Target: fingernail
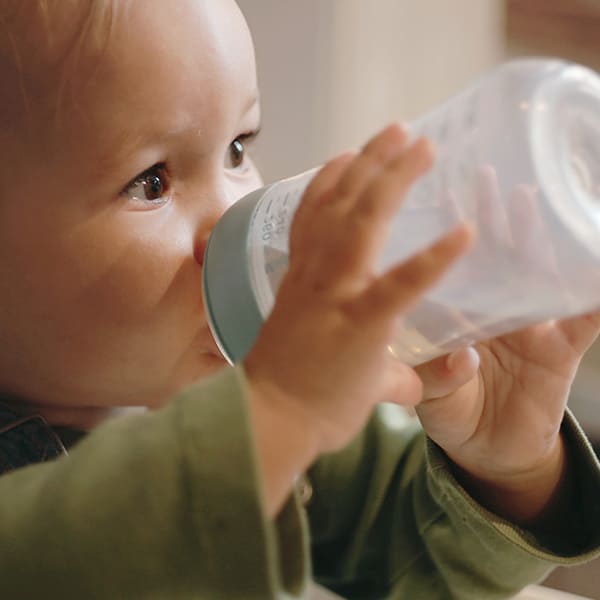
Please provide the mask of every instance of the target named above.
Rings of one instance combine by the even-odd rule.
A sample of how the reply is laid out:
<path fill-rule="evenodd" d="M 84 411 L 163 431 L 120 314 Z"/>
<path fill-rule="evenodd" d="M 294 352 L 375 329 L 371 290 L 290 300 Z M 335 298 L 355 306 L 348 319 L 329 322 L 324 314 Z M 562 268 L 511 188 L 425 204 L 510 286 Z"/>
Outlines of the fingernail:
<path fill-rule="evenodd" d="M 452 352 L 452 353 L 448 355 L 446 362 L 446 366 L 447 370 L 452 371 L 458 359 L 458 354 L 460 353 L 460 349 L 459 351 Z"/>
<path fill-rule="evenodd" d="M 470 346 L 465 348 L 462 348 L 450 354 L 447 359 L 446 364 L 446 368 L 451 371 L 456 367 L 458 363 L 463 362 L 469 362 L 478 365 L 480 357 L 477 351 L 474 347 Z"/>

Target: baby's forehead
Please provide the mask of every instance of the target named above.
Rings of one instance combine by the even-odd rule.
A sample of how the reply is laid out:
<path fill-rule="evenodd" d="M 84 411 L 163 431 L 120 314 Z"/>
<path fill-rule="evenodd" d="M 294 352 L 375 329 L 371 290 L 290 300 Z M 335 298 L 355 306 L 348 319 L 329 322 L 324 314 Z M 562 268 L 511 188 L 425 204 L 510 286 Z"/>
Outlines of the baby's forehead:
<path fill-rule="evenodd" d="M 85 0 L 54 0 L 55 12 L 40 12 L 40 0 L 29 0 L 38 6 L 35 26 L 20 23 L 21 30 L 13 24 L 24 16 L 22 11 L 0 34 L 0 70 L 7 72 L 12 85 L 0 87 L 0 154 L 13 154 L 16 146 L 21 147 L 28 161 L 73 163 L 98 164 L 97 156 L 112 155 L 115 147 L 123 147 L 123 140 L 144 139 L 144 144 L 136 143 L 135 147 L 157 145 L 159 140 L 183 138 L 179 133 L 186 131 L 196 139 L 201 134 L 205 154 L 243 129 L 255 126 L 239 122 L 242 117 L 241 105 L 256 95 L 256 77 L 252 44 L 243 16 L 233 0 L 178 0 L 176 8 L 162 0 L 88 0 L 75 16 L 67 10 L 69 6 L 81 6 Z M 3 144 L 3 135 L 10 143 Z"/>

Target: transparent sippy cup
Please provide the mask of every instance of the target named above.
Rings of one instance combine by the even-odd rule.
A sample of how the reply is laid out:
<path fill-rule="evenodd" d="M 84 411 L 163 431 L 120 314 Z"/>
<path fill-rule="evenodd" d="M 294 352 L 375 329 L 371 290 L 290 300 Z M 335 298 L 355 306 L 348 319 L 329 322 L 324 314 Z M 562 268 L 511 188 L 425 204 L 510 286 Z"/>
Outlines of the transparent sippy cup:
<path fill-rule="evenodd" d="M 466 345 L 518 329 L 537 322 L 585 313 L 600 307 L 600 76 L 587 68 L 553 59 L 529 59 L 508 62 L 485 76 L 468 89 L 409 125 L 412 136 L 426 136 L 435 143 L 437 159 L 433 169 L 412 187 L 391 224 L 390 233 L 378 266 L 382 272 L 423 249 L 463 220 L 472 224 L 477 232 L 475 245 L 409 313 L 401 316 L 400 330 L 389 350 L 408 365 L 416 365 Z M 248 195 L 231 207 L 213 230 L 205 255 L 203 282 L 205 306 L 211 330 L 224 356 L 231 362 L 240 361 L 249 350 L 274 303 L 275 294 L 288 265 L 288 236 L 292 217 L 309 182 L 319 169 L 268 185 Z"/>

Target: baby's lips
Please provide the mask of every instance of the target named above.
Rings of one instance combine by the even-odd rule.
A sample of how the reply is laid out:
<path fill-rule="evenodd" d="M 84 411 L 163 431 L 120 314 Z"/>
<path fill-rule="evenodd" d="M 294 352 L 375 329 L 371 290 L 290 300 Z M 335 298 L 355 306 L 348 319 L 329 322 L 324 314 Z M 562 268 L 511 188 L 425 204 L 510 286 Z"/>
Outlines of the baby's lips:
<path fill-rule="evenodd" d="M 224 359 L 223 353 L 221 351 L 211 332 L 209 327 L 207 327 L 201 331 L 200 336 L 201 344 L 204 351 L 219 358 Z"/>
<path fill-rule="evenodd" d="M 197 263 L 201 266 L 203 266 L 205 253 L 208 241 L 206 240 L 202 240 L 195 245 L 194 252 L 194 258 Z"/>

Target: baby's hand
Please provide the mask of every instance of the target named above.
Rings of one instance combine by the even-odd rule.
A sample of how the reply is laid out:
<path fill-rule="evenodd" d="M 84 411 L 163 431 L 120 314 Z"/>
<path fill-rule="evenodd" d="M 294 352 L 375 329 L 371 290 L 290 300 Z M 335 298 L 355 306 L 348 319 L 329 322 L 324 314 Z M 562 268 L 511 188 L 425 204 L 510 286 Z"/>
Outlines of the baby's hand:
<path fill-rule="evenodd" d="M 552 513 L 553 501 L 569 486 L 561 485 L 568 467 L 560 430 L 570 389 L 580 360 L 600 332 L 600 313 L 560 321 L 544 323 L 477 344 L 477 351 L 462 350 L 449 357 L 442 357 L 416 369 L 423 380 L 425 400 L 417 408 L 421 422 L 431 438 L 439 444 L 458 467 L 456 473 L 468 490 L 496 513 L 524 523 Z M 496 213 L 491 219 L 480 218 L 479 238 L 508 240 L 530 258 L 536 252 L 535 261 L 550 275 L 556 268 L 556 250 L 543 225 L 535 191 L 520 185 L 506 204 L 501 201 L 494 174 L 486 170 L 480 205 L 498 211 L 504 206 L 516 212 L 507 218 Z M 488 232 L 485 228 L 494 226 L 505 231 Z M 561 282 L 560 273 L 556 273 L 557 287 Z"/>
<path fill-rule="evenodd" d="M 392 126 L 380 133 L 358 155 L 345 155 L 327 164 L 309 186 L 293 222 L 290 240 L 290 267 L 280 287 L 273 311 L 263 326 L 256 343 L 244 362 L 253 400 L 262 409 L 278 415 L 272 422 L 300 428 L 315 454 L 339 449 L 351 440 L 366 422 L 375 404 L 385 400 L 414 405 L 422 399 L 422 384 L 415 372 L 392 357 L 388 351 L 398 320 L 468 247 L 471 235 L 467 227 L 461 227 L 422 253 L 382 275 L 376 275 L 376 261 L 388 234 L 389 223 L 410 186 L 431 167 L 433 156 L 431 146 L 423 140 L 409 146 L 406 133 L 400 127 Z"/>

